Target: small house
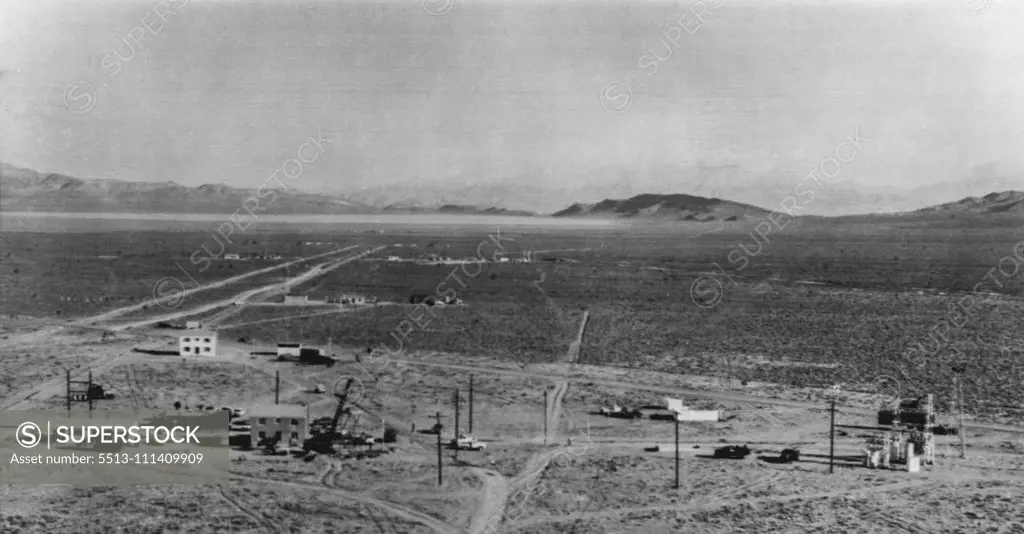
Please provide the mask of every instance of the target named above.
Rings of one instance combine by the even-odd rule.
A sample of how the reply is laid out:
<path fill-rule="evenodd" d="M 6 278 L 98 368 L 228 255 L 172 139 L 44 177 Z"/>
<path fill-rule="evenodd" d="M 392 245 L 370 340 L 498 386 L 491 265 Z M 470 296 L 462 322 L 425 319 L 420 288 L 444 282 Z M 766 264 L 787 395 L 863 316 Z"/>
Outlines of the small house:
<path fill-rule="evenodd" d="M 197 330 L 202 328 L 202 323 L 198 321 L 187 321 L 186 324 L 186 329 L 191 330 Z"/>
<path fill-rule="evenodd" d="M 289 294 L 285 296 L 284 301 L 286 303 L 304 303 L 308 302 L 308 296 L 303 294 Z"/>
<path fill-rule="evenodd" d="M 228 253 L 224 255 L 224 259 L 227 260 L 239 260 L 241 259 L 239 254 L 235 253 Z"/>
<path fill-rule="evenodd" d="M 301 446 L 308 436 L 310 416 L 309 407 L 296 404 L 277 404 L 275 405 L 265 405 L 253 407 L 248 414 L 251 422 L 251 439 L 253 444 L 257 444 L 265 438 L 274 438 L 278 444 L 289 446 Z"/>
<path fill-rule="evenodd" d="M 217 352 L 217 333 L 210 331 L 201 331 L 197 330 L 179 337 L 179 354 L 182 356 L 216 356 Z"/>
<path fill-rule="evenodd" d="M 399 256 L 395 255 L 391 255 L 387 257 L 387 261 L 396 262 L 401 261 Z"/>

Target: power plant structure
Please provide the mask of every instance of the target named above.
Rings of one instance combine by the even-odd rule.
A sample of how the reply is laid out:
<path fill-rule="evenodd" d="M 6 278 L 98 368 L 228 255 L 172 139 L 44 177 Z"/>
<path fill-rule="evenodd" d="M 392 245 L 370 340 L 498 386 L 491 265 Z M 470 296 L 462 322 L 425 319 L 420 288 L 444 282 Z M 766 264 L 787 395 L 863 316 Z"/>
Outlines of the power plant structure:
<path fill-rule="evenodd" d="M 911 472 L 919 471 L 922 463 L 926 465 L 935 465 L 935 451 L 934 430 L 936 423 L 933 395 L 929 394 L 916 399 L 897 400 L 891 405 L 878 411 L 877 415 L 878 433 L 868 439 L 865 449 L 865 466 L 875 468 L 889 468 L 894 464 L 905 465 L 907 470 Z"/>

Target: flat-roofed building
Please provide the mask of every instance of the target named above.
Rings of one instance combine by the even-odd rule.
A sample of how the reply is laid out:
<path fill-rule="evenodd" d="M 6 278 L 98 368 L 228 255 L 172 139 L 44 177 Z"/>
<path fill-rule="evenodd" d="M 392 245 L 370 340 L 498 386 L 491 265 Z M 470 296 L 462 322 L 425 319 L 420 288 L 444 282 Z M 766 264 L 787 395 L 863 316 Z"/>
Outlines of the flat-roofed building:
<path fill-rule="evenodd" d="M 277 356 L 290 356 L 299 357 L 303 348 L 303 343 L 289 343 L 278 343 L 277 348 Z"/>
<path fill-rule="evenodd" d="M 179 336 L 179 354 L 182 356 L 217 356 L 217 333 L 213 331 L 192 330 L 185 335 Z"/>
<path fill-rule="evenodd" d="M 251 426 L 251 443 L 256 447 L 264 438 L 277 438 L 277 442 L 282 445 L 295 446 L 301 446 L 308 436 L 310 416 L 309 407 L 297 404 L 279 404 L 277 405 L 262 405 L 254 407 L 248 413 Z"/>

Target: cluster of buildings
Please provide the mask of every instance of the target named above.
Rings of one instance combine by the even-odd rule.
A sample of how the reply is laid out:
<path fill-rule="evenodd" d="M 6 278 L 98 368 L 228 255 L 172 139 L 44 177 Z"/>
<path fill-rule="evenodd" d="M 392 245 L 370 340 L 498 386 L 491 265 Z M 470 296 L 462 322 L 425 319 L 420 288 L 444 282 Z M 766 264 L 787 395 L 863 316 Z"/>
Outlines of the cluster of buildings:
<path fill-rule="evenodd" d="M 456 263 L 475 263 L 483 261 L 493 261 L 499 263 L 507 263 L 511 262 L 518 263 L 532 263 L 533 259 L 530 254 L 525 254 L 521 257 L 512 260 L 507 255 L 499 254 L 495 254 L 492 259 L 473 257 L 468 257 L 460 259 L 454 258 L 446 255 L 430 253 L 416 258 L 403 258 L 397 255 L 390 255 L 386 256 L 385 261 L 392 262 L 415 261 L 414 262 L 439 264 Z"/>
<path fill-rule="evenodd" d="M 376 302 L 376 298 L 359 295 L 330 295 L 323 298 L 324 299 L 311 298 L 306 294 L 293 294 L 284 295 L 282 302 L 286 304 L 315 304 L 320 303 L 333 304 L 354 305 L 371 304 Z"/>
<path fill-rule="evenodd" d="M 224 260 L 237 260 L 241 261 L 248 260 L 279 260 L 283 259 L 283 256 L 279 254 L 264 254 L 257 252 L 252 252 L 250 253 L 226 253 L 223 257 Z"/>
<path fill-rule="evenodd" d="M 413 293 L 410 297 L 409 304 L 418 304 L 422 303 L 431 306 L 437 306 L 441 307 L 458 305 L 462 304 L 462 300 L 455 297 L 446 295 L 441 297 L 428 293 Z"/>
<path fill-rule="evenodd" d="M 910 472 L 918 472 L 922 465 L 933 465 L 935 461 L 935 453 L 934 430 L 936 426 L 936 416 L 933 396 L 929 394 L 920 398 L 899 400 L 892 409 L 879 410 L 877 422 L 880 430 L 869 437 L 863 450 L 865 466 L 873 468 L 890 468 L 892 464 L 901 464 Z"/>

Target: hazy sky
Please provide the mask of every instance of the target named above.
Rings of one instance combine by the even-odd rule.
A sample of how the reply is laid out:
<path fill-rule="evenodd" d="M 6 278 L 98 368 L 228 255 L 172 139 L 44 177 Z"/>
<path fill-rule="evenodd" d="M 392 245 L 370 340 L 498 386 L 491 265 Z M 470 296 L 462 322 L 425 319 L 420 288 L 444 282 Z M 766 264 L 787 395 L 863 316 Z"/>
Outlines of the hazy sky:
<path fill-rule="evenodd" d="M 308 187 L 339 190 L 410 181 L 538 179 L 585 184 L 591 174 L 642 175 L 650 169 L 697 162 L 740 165 L 755 172 L 783 161 L 818 162 L 856 128 L 877 142 L 871 157 L 845 178 L 868 184 L 918 185 L 963 177 L 971 167 L 991 161 L 1022 162 L 1024 39 L 1011 37 L 1024 26 L 1024 6 L 998 0 L 982 15 L 967 15 L 958 0 L 823 2 L 725 0 L 702 24 L 689 14 L 682 19 L 693 35 L 675 30 L 691 3 L 456 0 L 445 15 L 429 15 L 419 0 L 378 2 L 233 0 L 116 1 L 0 0 L 0 159 L 23 167 L 84 177 L 257 186 L 318 129 L 337 142 L 302 177 Z M 598 95 L 613 80 L 628 83 L 634 98 L 629 108 L 618 114 L 606 111 Z M 75 81 L 88 82 L 96 91 L 92 109 L 84 113 L 86 86 Z M 671 54 L 658 39 L 682 34 Z"/>

